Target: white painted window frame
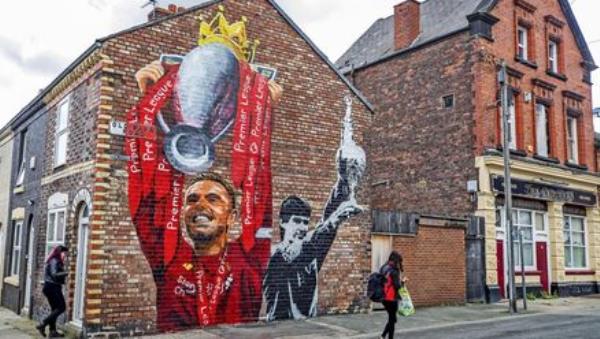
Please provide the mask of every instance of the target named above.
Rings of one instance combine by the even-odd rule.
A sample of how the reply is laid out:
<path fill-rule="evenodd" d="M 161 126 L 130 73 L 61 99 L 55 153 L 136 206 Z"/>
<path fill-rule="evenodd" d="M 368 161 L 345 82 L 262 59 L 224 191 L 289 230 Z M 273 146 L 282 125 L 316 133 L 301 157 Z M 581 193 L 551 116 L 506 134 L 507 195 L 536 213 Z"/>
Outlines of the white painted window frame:
<path fill-rule="evenodd" d="M 583 231 L 583 246 L 573 246 L 572 241 L 567 245 L 567 241 L 572 239 L 573 232 L 572 227 L 569 227 L 569 239 L 564 239 L 565 263 L 565 270 L 572 271 L 586 271 L 590 269 L 589 246 L 589 240 L 587 232 L 588 230 L 586 217 L 577 215 L 564 214 L 563 219 L 563 238 L 565 231 L 565 219 L 569 218 L 570 225 L 572 225 L 571 219 L 575 218 L 582 219 Z M 571 265 L 574 259 L 573 254 L 573 247 L 583 248 L 584 250 L 585 265 L 583 267 L 579 267 L 567 266 L 566 259 L 566 255 L 567 247 L 570 247 L 571 255 Z"/>
<path fill-rule="evenodd" d="M 559 56 L 558 51 L 558 47 L 559 47 L 557 42 L 549 39 L 548 44 L 548 56 L 549 70 L 553 72 L 554 73 L 558 73 L 559 69 L 558 68 L 558 61 Z"/>
<path fill-rule="evenodd" d="M 24 220 L 15 220 L 13 226 L 13 231 L 11 255 L 11 263 L 10 272 L 9 276 L 14 276 L 18 277 L 20 272 L 20 267 L 22 255 L 22 243 L 23 241 L 22 236 L 23 226 Z"/>
<path fill-rule="evenodd" d="M 26 162 L 27 148 L 27 136 L 28 132 L 26 129 L 25 131 L 21 133 L 21 138 L 20 142 L 24 144 L 23 145 L 20 149 L 19 151 L 21 152 L 19 155 L 21 159 L 21 164 L 20 162 L 19 167 L 17 179 L 15 185 L 17 187 L 23 186 L 25 179 L 26 166 L 27 160 Z"/>
<path fill-rule="evenodd" d="M 549 122 L 548 119 L 549 119 L 548 108 L 546 105 L 540 103 L 536 103 L 535 112 L 535 123 L 536 131 L 535 129 L 536 137 L 536 154 L 544 157 L 548 157 L 550 153 L 548 129 L 547 127 Z M 544 123 L 540 125 L 540 117 L 542 113 L 544 116 Z M 542 108 L 542 110 L 539 109 Z"/>
<path fill-rule="evenodd" d="M 45 256 L 47 256 L 52 248 L 57 245 L 64 245 L 65 239 L 65 235 L 67 219 L 68 216 L 66 207 L 59 208 L 53 209 L 48 212 L 47 226 L 46 233 L 46 241 Z M 53 226 L 54 233 L 52 235 L 52 240 L 51 238 L 50 229 L 51 215 L 54 215 Z M 62 212 L 64 216 L 62 225 L 58 225 L 58 215 Z M 58 229 L 59 226 L 62 227 L 62 239 L 57 239 L 59 234 Z"/>
<path fill-rule="evenodd" d="M 566 127 L 567 131 L 566 135 L 567 139 L 568 161 L 577 165 L 578 161 L 578 132 L 577 127 L 578 121 L 576 117 L 567 116 L 567 125 Z"/>
<path fill-rule="evenodd" d="M 524 227 L 531 228 L 532 240 L 524 240 L 524 244 L 531 244 L 532 252 L 532 261 L 531 265 L 525 265 L 525 271 L 533 271 L 537 270 L 537 258 L 535 245 L 536 241 L 535 222 L 535 210 L 513 208 L 513 213 L 517 212 L 516 213 L 516 219 L 513 214 L 513 227 L 518 229 L 520 226 Z M 520 248 L 519 244 L 518 233 L 515 232 L 516 237 L 513 239 L 515 254 L 515 268 L 520 271 L 522 270 L 521 266 L 520 257 L 516 256 L 520 254 Z M 531 213 L 531 225 L 520 225 L 518 217 L 520 213 Z"/>
<path fill-rule="evenodd" d="M 54 167 L 58 167 L 64 165 L 67 161 L 69 129 L 70 101 L 70 95 L 68 95 L 57 105 L 56 114 L 55 140 L 54 153 Z M 64 138 L 64 150 L 61 154 L 61 149 L 59 148 L 60 142 L 60 138 Z M 63 113 L 67 116 L 64 119 L 64 127 L 61 123 L 61 117 Z M 65 109 L 63 112 L 63 107 Z"/>
<path fill-rule="evenodd" d="M 528 60 L 528 31 L 529 31 L 526 27 L 519 25 L 517 28 L 517 55 L 523 60 Z"/>

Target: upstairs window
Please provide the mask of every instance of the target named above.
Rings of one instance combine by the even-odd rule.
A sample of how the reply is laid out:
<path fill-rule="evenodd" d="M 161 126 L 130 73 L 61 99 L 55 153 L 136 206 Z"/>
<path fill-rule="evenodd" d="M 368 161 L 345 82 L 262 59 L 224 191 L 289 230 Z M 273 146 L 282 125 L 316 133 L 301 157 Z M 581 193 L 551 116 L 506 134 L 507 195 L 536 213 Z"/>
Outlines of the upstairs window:
<path fill-rule="evenodd" d="M 509 128 L 509 148 L 515 150 L 517 149 L 516 140 L 516 130 L 517 132 L 516 125 L 516 102 L 515 104 L 516 99 L 513 95 L 509 99 L 509 116 L 508 120 Z M 501 131 L 501 135 L 502 145 L 504 142 L 504 129 L 503 118 L 501 115 L 500 120 Z"/>
<path fill-rule="evenodd" d="M 559 73 L 558 60 L 559 55 L 558 52 L 558 45 L 556 41 L 550 40 L 548 43 L 548 70 L 554 73 Z"/>
<path fill-rule="evenodd" d="M 20 272 L 21 253 L 22 241 L 21 236 L 23 221 L 15 221 L 13 228 L 13 235 L 12 251 L 10 272 L 10 276 L 18 276 Z"/>
<path fill-rule="evenodd" d="M 518 26 L 517 31 L 517 40 L 518 44 L 517 49 L 517 55 L 519 59 L 524 60 L 528 60 L 528 30 L 526 27 L 522 26 Z"/>
<path fill-rule="evenodd" d="M 21 132 L 20 138 L 19 155 L 18 162 L 19 160 L 19 168 L 17 178 L 15 185 L 17 187 L 24 185 L 25 176 L 26 162 L 27 140 L 27 129 Z"/>
<path fill-rule="evenodd" d="M 578 143 L 577 118 L 569 116 L 567 118 L 567 146 L 568 160 L 570 163 L 577 164 L 578 162 Z"/>
<path fill-rule="evenodd" d="M 537 147 L 536 152 L 538 156 L 548 157 L 550 148 L 548 109 L 546 105 L 538 103 L 536 105 L 536 112 L 535 116 L 536 120 L 536 145 Z"/>
<path fill-rule="evenodd" d="M 68 131 L 69 109 L 69 98 L 67 97 L 58 105 L 57 112 L 56 122 L 55 141 L 56 142 L 55 149 L 54 165 L 57 167 L 62 165 L 66 163 L 67 153 L 67 148 L 69 129 Z"/>

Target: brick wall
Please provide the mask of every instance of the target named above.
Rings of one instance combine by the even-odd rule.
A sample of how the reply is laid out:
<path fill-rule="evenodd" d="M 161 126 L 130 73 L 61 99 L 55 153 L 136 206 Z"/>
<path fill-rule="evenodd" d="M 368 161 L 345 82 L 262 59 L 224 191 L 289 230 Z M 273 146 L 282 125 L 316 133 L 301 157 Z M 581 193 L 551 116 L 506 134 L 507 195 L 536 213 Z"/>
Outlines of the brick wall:
<path fill-rule="evenodd" d="M 44 149 L 37 145 L 44 145 L 46 136 L 46 117 L 44 109 L 39 109 L 22 119 L 14 132 L 11 177 L 11 183 L 10 211 L 19 208 L 24 209 L 24 215 L 21 239 L 28 239 L 30 229 L 27 221 L 31 219 L 36 230 L 39 229 L 39 219 L 41 211 L 37 206 L 44 203 L 40 200 L 41 189 L 40 182 L 43 173 Z M 18 306 L 25 293 L 25 270 L 23 269 L 18 287 L 7 284 L 3 286 L 3 306 L 7 307 L 16 312 L 19 311 Z M 14 191 L 21 164 L 18 159 L 21 145 L 25 142 L 26 146 L 24 152 L 25 172 L 22 190 Z M 13 246 L 6 246 L 7 254 L 4 258 L 11 258 L 10 251 Z M 25 267 L 27 262 L 23 254 L 20 268 Z M 12 239 L 12 229 L 7 234 L 7 239 Z M 35 166 L 31 168 L 31 160 L 35 156 Z M 23 240 L 22 249 L 28 246 Z M 5 271 L 8 265 L 9 261 L 5 261 Z M 33 270 L 37 269 L 36 263 L 34 263 Z M 9 219 L 14 219 L 11 212 Z M 40 238 L 36 234 L 36 240 Z"/>
<path fill-rule="evenodd" d="M 586 166 L 588 170 L 595 172 L 596 167 L 591 99 L 591 85 L 583 80 L 585 71 L 581 64 L 583 59 L 566 19 L 557 1 L 527 0 L 537 9 L 533 12 L 529 12 L 518 6 L 512 1 L 500 1 L 490 13 L 501 20 L 493 26 L 494 43 L 480 38 L 477 42 L 477 49 L 482 57 L 476 85 L 477 119 L 476 137 L 478 154 L 487 147 L 495 147 L 501 144 L 498 109 L 493 103 L 497 100 L 496 68 L 488 62 L 504 59 L 514 72 L 510 72 L 511 85 L 520 91 L 516 97 L 517 117 L 517 148 L 530 157 L 536 154 L 535 105 L 539 99 L 548 106 L 550 113 L 550 156 L 563 165 L 567 163 L 566 126 L 567 111 L 572 109 L 580 112 L 578 137 L 579 149 L 579 165 Z M 529 25 L 529 45 L 529 57 L 534 65 L 515 61 L 516 49 L 516 29 L 517 21 Z M 559 52 L 559 76 L 551 76 L 547 71 L 549 66 L 547 61 L 548 39 L 552 36 L 560 37 Z M 547 16 L 551 16 L 563 22 L 564 26 L 560 28 L 547 22 Z M 574 101 L 566 91 L 572 92 L 582 97 Z M 526 102 L 525 97 L 527 93 L 532 93 L 532 100 Z M 534 84 L 535 78 L 542 81 Z"/>
<path fill-rule="evenodd" d="M 407 286 L 414 304 L 418 306 L 427 306 L 452 303 L 465 303 L 466 274 L 464 228 L 450 228 L 434 226 L 419 225 L 418 234 L 414 237 L 394 237 L 393 247 L 402 254 L 405 274 L 409 280 Z"/>
<path fill-rule="evenodd" d="M 353 78 L 355 84 L 375 106 L 376 114 L 367 141 L 373 187 L 372 206 L 377 209 L 411 211 L 428 214 L 461 216 L 469 213 L 473 209 L 466 191 L 466 180 L 478 178 L 474 169 L 473 138 L 473 92 L 472 85 L 474 78 L 468 33 L 464 33 L 415 51 L 405 54 L 358 71 Z M 446 95 L 454 95 L 454 107 L 444 109 L 442 99 Z"/>
<path fill-rule="evenodd" d="M 98 156 L 95 166 L 95 181 L 93 185 L 94 209 L 91 228 L 90 263 L 95 269 L 88 271 L 88 289 L 86 309 L 86 322 L 90 331 L 118 331 L 129 334 L 156 331 L 156 289 L 148 263 L 141 250 L 127 203 L 127 163 L 123 160 L 125 138 L 107 133 L 109 119 L 125 120 L 125 112 L 138 101 L 140 96 L 134 75 L 143 66 L 159 58 L 162 53 L 185 54 L 194 47 L 198 37 L 198 17 L 208 21 L 216 12 L 217 6 L 212 5 L 121 34 L 105 42 L 102 52 L 107 58 L 106 66 L 102 69 L 96 145 Z M 312 206 L 311 228 L 319 221 L 330 191 L 336 180 L 336 151 L 339 146 L 344 108 L 342 98 L 350 90 L 298 34 L 283 19 L 267 1 L 224 1 L 226 17 L 235 22 L 243 15 L 249 19 L 247 26 L 249 39 L 261 39 L 256 61 L 278 69 L 277 81 L 284 89 L 283 99 L 274 111 L 272 162 L 274 215 L 278 216 L 280 203 L 289 195 L 298 195 Z M 319 274 L 318 314 L 365 310 L 364 286 L 370 269 L 368 248 L 370 220 L 366 212 L 341 226 Z M 216 146 L 216 161 L 211 170 L 228 177 L 232 139 L 230 131 Z M 372 115 L 355 96 L 353 116 L 356 142 L 364 145 L 364 131 Z M 368 197 L 361 186 L 357 201 L 368 209 Z M 279 243 L 280 235 L 275 216 L 272 247 Z"/>
<path fill-rule="evenodd" d="M 37 233 L 35 271 L 33 279 L 33 308 L 32 315 L 34 319 L 39 320 L 45 317 L 50 311 L 47 301 L 42 292 L 44 273 L 48 224 L 48 201 L 51 196 L 58 193 L 67 195 L 67 203 L 65 207 L 65 245 L 71 249 L 68 259 L 68 267 L 69 274 L 64 292 L 67 303 L 66 315 L 60 318 L 61 322 L 72 319 L 72 310 L 75 285 L 76 271 L 78 237 L 78 221 L 76 215 L 80 206 L 74 206 L 74 199 L 82 188 L 91 192 L 93 188 L 94 175 L 91 164 L 94 160 L 96 137 L 95 128 L 99 102 L 99 93 L 100 73 L 90 70 L 74 81 L 48 103 L 44 128 L 47 133 L 44 142 L 40 143 L 45 155 L 40 164 L 42 174 L 41 187 L 38 197 L 39 203 L 37 207 L 36 226 Z M 57 114 L 58 104 L 67 97 L 69 98 L 68 136 L 66 164 L 59 167 L 55 166 L 54 159 L 55 153 Z"/>

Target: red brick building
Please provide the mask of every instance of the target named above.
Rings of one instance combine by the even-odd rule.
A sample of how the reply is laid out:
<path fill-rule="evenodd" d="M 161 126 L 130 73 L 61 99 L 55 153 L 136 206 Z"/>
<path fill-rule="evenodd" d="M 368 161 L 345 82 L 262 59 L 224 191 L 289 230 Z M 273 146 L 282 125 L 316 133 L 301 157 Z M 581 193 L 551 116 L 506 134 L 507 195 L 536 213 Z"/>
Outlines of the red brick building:
<path fill-rule="evenodd" d="M 440 0 L 419 1 L 407 0 L 395 6 L 393 15 L 375 22 L 338 61 L 337 65 L 374 105 L 377 112 L 367 139 L 373 183 L 372 204 L 374 210 L 413 212 L 471 219 L 467 280 L 469 299 L 497 300 L 505 295 L 506 275 L 505 254 L 505 231 L 502 214 L 504 201 L 502 145 L 497 74 L 501 60 L 507 63 L 511 90 L 510 123 L 515 226 L 525 232 L 524 256 L 528 287 L 535 292 L 555 292 L 561 295 L 597 293 L 600 280 L 600 215 L 597 202 L 597 194 L 600 183 L 595 155 L 591 100 L 591 73 L 596 67 L 568 1 L 514 0 L 469 0 L 458 4 Z"/>
<path fill-rule="evenodd" d="M 373 113 L 366 101 L 273 1 L 207 1 L 197 7 L 158 9 L 151 14 L 151 21 L 98 40 L 33 101 L 45 107 L 45 157 L 39 161 L 41 191 L 32 210 L 34 255 L 31 298 L 28 302 L 34 320 L 46 315 L 49 307 L 41 291 L 45 256 L 54 245 L 69 246 L 66 325 L 82 333 L 117 332 L 126 335 L 179 330 L 228 323 L 310 317 L 314 315 L 365 311 L 370 305 L 365 295 L 366 279 L 370 272 L 370 245 L 371 221 L 363 138 Z M 23 286 L 23 280 L 14 279 L 15 290 Z"/>

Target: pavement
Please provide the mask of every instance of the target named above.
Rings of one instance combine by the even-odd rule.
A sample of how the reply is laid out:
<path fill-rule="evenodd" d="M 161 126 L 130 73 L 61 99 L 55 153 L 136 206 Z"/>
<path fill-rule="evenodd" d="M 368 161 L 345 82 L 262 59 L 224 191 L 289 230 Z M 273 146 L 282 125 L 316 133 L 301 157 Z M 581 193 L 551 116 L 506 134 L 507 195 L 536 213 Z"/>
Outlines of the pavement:
<path fill-rule="evenodd" d="M 515 315 L 509 315 L 507 303 L 503 302 L 495 304 L 468 304 L 464 306 L 457 306 L 418 308 L 415 315 L 408 317 L 400 317 L 396 326 L 396 337 L 460 339 L 467 338 L 600 338 L 600 294 L 588 297 L 552 299 L 548 300 L 540 299 L 528 302 L 528 310 Z M 142 337 L 149 339 L 185 339 L 189 338 L 210 339 L 230 338 L 267 339 L 275 338 L 296 339 L 342 338 L 361 339 L 378 338 L 386 322 L 386 312 L 376 311 L 366 314 L 326 316 L 299 321 L 282 321 L 270 323 L 261 322 L 249 324 L 229 326 L 217 326 L 206 329 Z M 35 338 L 34 322 L 23 319 L 11 312 L 0 308 L 0 338 Z M 519 310 L 523 305 L 519 301 Z"/>

